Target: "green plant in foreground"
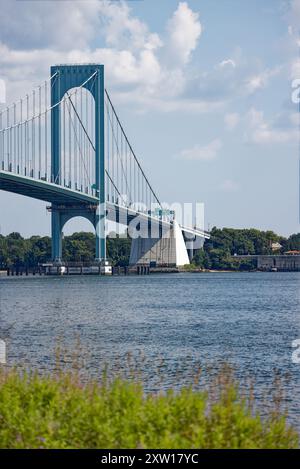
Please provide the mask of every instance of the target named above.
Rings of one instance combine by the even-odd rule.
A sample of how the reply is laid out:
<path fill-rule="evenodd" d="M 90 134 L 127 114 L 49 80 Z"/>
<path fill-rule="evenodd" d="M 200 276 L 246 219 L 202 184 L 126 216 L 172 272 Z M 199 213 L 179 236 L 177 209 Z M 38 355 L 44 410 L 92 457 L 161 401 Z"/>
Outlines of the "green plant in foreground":
<path fill-rule="evenodd" d="M 264 418 L 255 413 L 240 395 L 234 382 L 229 382 L 224 385 L 216 398 L 211 400 L 208 391 L 196 391 L 191 387 L 159 394 L 146 394 L 141 384 L 120 379 L 116 379 L 110 382 L 104 377 L 101 383 L 92 382 L 82 385 L 75 373 L 63 374 L 43 377 L 36 375 L 2 370 L 0 374 L 0 448 L 7 448 L 251 448 L 296 448 L 298 444 L 297 432 L 287 425 L 285 418 L 276 412 L 272 412 Z"/>

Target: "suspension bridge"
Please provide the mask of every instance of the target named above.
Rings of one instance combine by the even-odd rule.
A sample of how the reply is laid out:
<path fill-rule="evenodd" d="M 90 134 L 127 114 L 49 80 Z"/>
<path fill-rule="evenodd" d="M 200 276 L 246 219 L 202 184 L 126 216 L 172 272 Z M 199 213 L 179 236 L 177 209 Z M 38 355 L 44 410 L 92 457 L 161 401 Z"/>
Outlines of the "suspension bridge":
<path fill-rule="evenodd" d="M 48 209 L 51 213 L 52 261 L 59 264 L 62 260 L 62 233 L 64 225 L 73 217 L 81 216 L 91 221 L 96 231 L 96 259 L 101 262 L 106 261 L 107 220 L 126 225 L 132 238 L 130 264 L 155 262 L 166 265 L 180 265 L 189 263 L 187 244 L 192 245 L 192 249 L 201 247 L 208 233 L 194 226 L 184 226 L 177 224 L 175 212 L 165 209 L 149 181 L 128 139 L 108 93 L 104 86 L 104 65 L 87 64 L 83 65 L 60 65 L 51 67 L 50 78 L 14 103 L 0 110 L 0 189 L 51 203 Z"/>

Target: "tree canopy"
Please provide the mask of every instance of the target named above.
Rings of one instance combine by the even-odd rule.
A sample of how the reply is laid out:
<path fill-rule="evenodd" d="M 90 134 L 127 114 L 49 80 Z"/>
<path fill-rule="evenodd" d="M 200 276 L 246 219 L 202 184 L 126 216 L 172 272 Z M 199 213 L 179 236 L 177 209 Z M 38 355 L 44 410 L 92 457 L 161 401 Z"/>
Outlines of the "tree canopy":
<path fill-rule="evenodd" d="M 43 237 L 35 236 L 25 239 L 18 233 L 12 233 L 6 236 L 0 235 L 0 268 L 5 268 L 13 265 L 17 267 L 33 267 L 39 264 L 51 261 L 51 238 L 47 236 Z M 92 262 L 95 257 L 95 234 L 88 232 L 76 232 L 70 236 L 63 237 L 63 259 L 66 261 L 83 262 Z M 130 252 L 131 240 L 128 238 L 117 237 L 107 239 L 107 254 L 113 265 L 117 265 L 121 266 L 128 265 Z"/>
<path fill-rule="evenodd" d="M 221 229 L 214 227 L 211 231 L 211 238 L 204 243 L 204 248 L 196 253 L 193 259 L 193 263 L 202 268 L 220 270 L 224 269 L 237 270 L 252 270 L 255 266 L 254 260 L 235 258 L 235 255 L 272 254 L 272 243 L 279 242 L 282 247 L 278 254 L 291 250 L 300 250 L 300 233 L 292 235 L 288 238 L 284 238 L 271 231 L 262 231 L 255 229 L 239 229 L 225 228 Z M 5 268 L 10 266 L 23 267 L 32 267 L 51 261 L 51 239 L 47 236 L 35 236 L 25 239 L 19 233 L 13 232 L 6 236 L 0 235 L 0 268 Z M 70 236 L 65 236 L 63 240 L 63 257 L 64 261 L 85 262 L 92 262 L 95 257 L 95 234 L 88 232 L 76 232 Z M 107 237 L 107 255 L 113 265 L 120 266 L 128 265 L 129 261 L 131 242 L 130 238 L 117 237 Z"/>
<path fill-rule="evenodd" d="M 257 229 L 239 229 L 225 228 L 221 229 L 214 227 L 210 232 L 211 238 L 204 243 L 204 249 L 197 252 L 193 259 L 193 263 L 200 267 L 208 269 L 225 270 L 250 270 L 255 268 L 255 261 L 251 259 L 245 259 L 235 258 L 235 255 L 258 255 L 279 254 L 292 249 L 300 250 L 300 234 L 295 234 L 286 239 L 278 235 L 272 231 L 261 231 Z M 272 243 L 281 243 L 282 247 L 276 254 L 272 250 Z"/>

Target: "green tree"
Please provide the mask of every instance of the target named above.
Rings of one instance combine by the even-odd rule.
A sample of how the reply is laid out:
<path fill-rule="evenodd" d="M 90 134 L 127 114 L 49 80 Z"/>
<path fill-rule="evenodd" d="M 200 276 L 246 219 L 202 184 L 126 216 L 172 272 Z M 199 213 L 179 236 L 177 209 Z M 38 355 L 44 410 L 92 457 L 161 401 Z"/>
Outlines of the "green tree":
<path fill-rule="evenodd" d="M 291 250 L 300 250 L 300 233 L 296 234 L 292 234 L 288 239 L 283 238 L 280 242 L 283 247 L 282 252 L 283 250 L 283 252 Z"/>
<path fill-rule="evenodd" d="M 272 254 L 272 243 L 282 241 L 280 237 L 272 231 L 262 231 L 255 229 L 237 229 L 227 228 L 219 229 L 215 227 L 211 230 L 210 239 L 205 241 L 203 251 L 196 254 L 193 261 L 195 263 L 201 267 L 219 270 L 223 269 L 236 270 L 252 270 L 255 265 L 255 261 L 251 259 L 240 259 L 235 255 L 249 255 Z M 290 243 L 290 245 L 296 245 L 296 243 Z M 300 242 L 300 234 L 299 239 Z"/>

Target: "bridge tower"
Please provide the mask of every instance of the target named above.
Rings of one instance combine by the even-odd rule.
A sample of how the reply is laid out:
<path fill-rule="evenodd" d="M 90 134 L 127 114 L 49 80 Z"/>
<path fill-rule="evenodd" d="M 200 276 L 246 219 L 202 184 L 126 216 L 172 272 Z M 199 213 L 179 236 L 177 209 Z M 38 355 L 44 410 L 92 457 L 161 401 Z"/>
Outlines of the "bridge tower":
<path fill-rule="evenodd" d="M 59 65 L 51 67 L 51 178 L 52 182 L 58 184 L 62 149 L 61 144 L 60 127 L 61 123 L 60 106 L 57 105 L 69 90 L 82 86 L 88 90 L 94 98 L 95 110 L 95 180 L 93 184 L 99 203 L 91 207 L 86 204 L 72 205 L 65 204 L 63 206 L 53 203 L 51 207 L 52 217 L 52 259 L 56 262 L 60 262 L 62 257 L 62 229 L 66 222 L 72 218 L 78 216 L 84 217 L 91 221 L 96 231 L 96 260 L 106 260 L 105 214 L 106 216 L 105 197 L 105 168 L 104 135 L 105 130 L 104 117 L 104 66 L 95 64 L 87 64 L 85 65 Z M 95 73 L 95 78 L 92 85 L 88 79 Z"/>

